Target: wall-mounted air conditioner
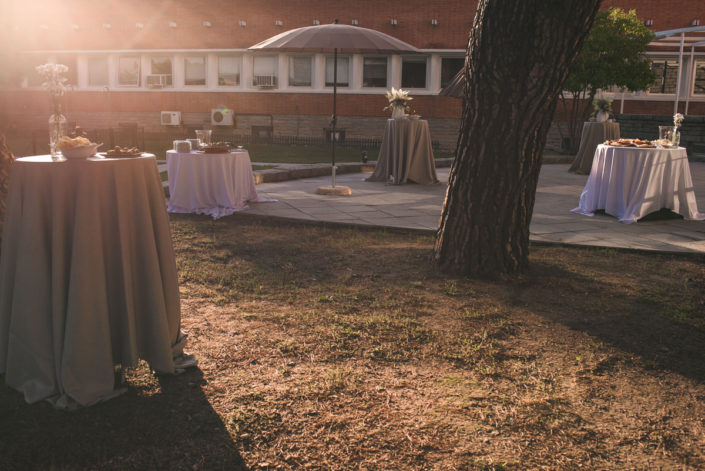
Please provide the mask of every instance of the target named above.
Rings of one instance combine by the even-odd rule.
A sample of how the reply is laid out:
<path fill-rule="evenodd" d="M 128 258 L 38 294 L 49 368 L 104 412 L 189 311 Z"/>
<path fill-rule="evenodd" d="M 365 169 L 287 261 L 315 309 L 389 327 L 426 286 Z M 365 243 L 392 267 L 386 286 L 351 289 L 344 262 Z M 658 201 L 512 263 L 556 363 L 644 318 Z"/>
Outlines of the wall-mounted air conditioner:
<path fill-rule="evenodd" d="M 148 88 L 163 88 L 171 85 L 171 74 L 153 74 L 146 76 L 146 84 Z"/>
<path fill-rule="evenodd" d="M 234 114 L 233 110 L 225 108 L 220 108 L 216 109 L 211 109 L 211 124 L 217 126 L 234 126 Z"/>
<path fill-rule="evenodd" d="M 177 126 L 181 124 L 181 112 L 177 111 L 161 111 L 161 124 L 168 126 Z"/>
<path fill-rule="evenodd" d="M 253 86 L 261 88 L 275 88 L 277 85 L 277 77 L 272 75 L 253 75 Z"/>

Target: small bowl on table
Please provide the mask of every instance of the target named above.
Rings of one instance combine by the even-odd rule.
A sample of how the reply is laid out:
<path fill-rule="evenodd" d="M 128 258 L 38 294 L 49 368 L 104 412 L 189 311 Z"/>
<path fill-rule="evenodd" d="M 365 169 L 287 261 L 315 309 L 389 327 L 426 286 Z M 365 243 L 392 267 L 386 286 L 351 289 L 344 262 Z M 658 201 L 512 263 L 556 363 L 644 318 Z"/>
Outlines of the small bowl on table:
<path fill-rule="evenodd" d="M 60 149 L 63 156 L 67 159 L 85 159 L 94 155 L 95 155 L 98 148 L 102 144 L 90 144 L 92 145 Z"/>

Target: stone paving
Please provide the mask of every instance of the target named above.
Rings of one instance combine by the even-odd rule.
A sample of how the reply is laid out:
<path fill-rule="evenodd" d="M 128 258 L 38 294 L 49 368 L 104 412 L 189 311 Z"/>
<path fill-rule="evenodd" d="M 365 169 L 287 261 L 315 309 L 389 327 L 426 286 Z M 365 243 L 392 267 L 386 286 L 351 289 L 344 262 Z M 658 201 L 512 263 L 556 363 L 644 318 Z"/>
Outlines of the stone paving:
<path fill-rule="evenodd" d="M 330 176 L 266 183 L 256 186 L 259 194 L 279 201 L 266 203 L 251 203 L 248 213 L 274 217 L 361 225 L 411 229 L 432 232 L 437 229 L 447 184 L 449 168 L 440 168 L 438 174 L 441 184 L 424 186 L 414 184 L 398 185 L 363 181 L 370 174 L 354 173 L 339 175 L 335 183 L 352 188 L 352 196 L 324 196 L 315 194 L 316 187 L 330 185 Z M 568 172 L 569 164 L 545 164 L 541 171 L 532 221 L 530 227 L 532 242 L 634 249 L 649 251 L 687 253 L 705 253 L 705 221 L 691 221 L 667 218 L 640 222 L 636 224 L 625 224 L 608 215 L 584 216 L 570 212 L 576 205 L 588 177 Z M 699 208 L 705 212 L 705 163 L 693 162 L 691 168 Z"/>
<path fill-rule="evenodd" d="M 256 189 L 260 195 L 279 200 L 275 202 L 250 203 L 247 213 L 273 217 L 325 222 L 409 229 L 430 232 L 437 230 L 447 184 L 449 168 L 437 168 L 440 184 L 429 186 L 412 184 L 398 185 L 363 181 L 370 173 L 345 173 L 337 177 L 336 184 L 352 188 L 352 196 L 328 196 L 315 194 L 317 187 L 331 185 L 331 175 L 258 184 Z M 577 205 L 587 177 L 568 172 L 569 163 L 543 164 L 537 190 L 536 201 L 530 229 L 532 242 L 631 249 L 671 253 L 705 253 L 705 221 L 692 221 L 670 218 L 643 220 L 635 224 L 622 224 L 615 218 L 605 214 L 589 217 L 569 212 Z M 698 208 L 705 213 L 705 162 L 690 162 Z M 160 171 L 166 170 L 165 165 L 160 165 Z"/>

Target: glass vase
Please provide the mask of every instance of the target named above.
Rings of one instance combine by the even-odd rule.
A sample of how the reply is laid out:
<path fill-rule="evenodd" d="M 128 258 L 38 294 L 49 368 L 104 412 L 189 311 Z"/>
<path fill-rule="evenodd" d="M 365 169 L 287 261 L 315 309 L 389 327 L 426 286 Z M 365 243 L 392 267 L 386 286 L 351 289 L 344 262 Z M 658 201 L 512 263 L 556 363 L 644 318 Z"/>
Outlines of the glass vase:
<path fill-rule="evenodd" d="M 66 117 L 59 110 L 51 115 L 48 122 L 49 126 L 49 140 L 50 152 L 53 159 L 57 159 L 60 154 L 57 148 L 58 141 L 65 135 L 67 123 Z"/>
<path fill-rule="evenodd" d="M 403 118 L 405 113 L 405 111 L 403 107 L 392 107 L 392 116 L 391 114 L 392 119 L 396 119 Z"/>
<path fill-rule="evenodd" d="M 677 146 L 677 144 L 673 142 L 676 138 L 677 129 L 673 126 L 659 126 L 659 138 L 661 147 L 669 148 Z"/>

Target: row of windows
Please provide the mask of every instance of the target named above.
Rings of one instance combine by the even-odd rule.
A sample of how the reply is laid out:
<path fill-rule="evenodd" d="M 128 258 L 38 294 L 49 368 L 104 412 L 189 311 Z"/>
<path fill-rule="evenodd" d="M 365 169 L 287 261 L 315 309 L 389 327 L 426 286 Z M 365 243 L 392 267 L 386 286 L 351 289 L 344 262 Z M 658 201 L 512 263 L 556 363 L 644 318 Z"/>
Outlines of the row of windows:
<path fill-rule="evenodd" d="M 678 73 L 679 63 L 677 58 L 652 58 L 651 63 L 651 68 L 656 77 L 655 82 L 645 90 L 651 95 L 675 95 L 678 81 Z M 705 96 L 705 60 L 700 59 L 696 59 L 691 70 L 690 65 L 690 61 L 684 61 L 684 72 L 687 73 L 692 70 L 690 77 L 686 77 L 681 83 L 688 83 L 692 84 L 691 90 L 680 90 L 679 93 L 681 97 L 688 95 L 695 96 Z M 604 91 L 610 93 L 619 93 L 622 91 L 616 87 L 611 87 Z"/>
<path fill-rule="evenodd" d="M 649 93 L 656 94 L 668 94 L 675 95 L 677 86 L 678 74 L 678 59 L 654 59 L 651 66 L 656 75 L 656 82 L 648 89 Z M 696 60 L 694 66 L 692 95 L 705 95 L 705 61 L 701 60 Z"/>
<path fill-rule="evenodd" d="M 117 87 L 136 87 L 159 88 L 174 87 L 175 57 L 163 55 L 123 55 L 116 58 Z M 217 85 L 223 87 L 236 87 L 241 85 L 243 61 L 242 55 L 185 55 L 178 63 L 182 71 L 184 87 L 206 86 L 208 78 L 208 59 L 216 61 Z M 678 60 L 674 58 L 652 58 L 652 67 L 657 77 L 656 82 L 647 89 L 650 94 L 675 95 L 678 72 Z M 428 56 L 411 56 L 401 58 L 401 87 L 407 89 L 428 89 Z M 315 72 L 314 57 L 310 55 L 293 55 L 288 57 L 286 84 L 290 87 L 312 87 Z M 268 88 L 279 86 L 279 60 L 277 56 L 253 56 L 250 86 Z M 362 60 L 362 88 L 389 88 L 389 57 L 365 56 Z M 86 60 L 87 86 L 92 87 L 102 87 L 110 85 L 110 62 L 107 55 L 88 54 Z M 444 87 L 463 66 L 465 59 L 457 57 L 443 57 L 440 66 L 440 86 Z M 696 60 L 692 71 L 692 95 L 705 96 L 705 60 Z M 352 73 L 351 56 L 339 56 L 336 82 L 339 87 L 350 87 Z M 41 80 L 34 71 L 34 66 L 44 62 L 37 59 L 24 63 L 23 86 L 41 86 Z M 69 66 L 68 81 L 74 86 L 78 84 L 77 55 L 57 55 L 54 59 Z M 325 87 L 333 87 L 333 57 L 325 57 Z"/>
<path fill-rule="evenodd" d="M 174 56 L 152 55 L 145 57 L 138 55 L 122 55 L 117 57 L 115 63 L 117 86 L 159 88 L 175 86 L 175 69 L 179 66 L 185 87 L 208 85 L 209 59 L 217 62 L 217 85 L 227 87 L 241 86 L 243 55 L 219 55 L 214 57 L 205 55 L 185 55 L 177 61 Z M 401 88 L 426 89 L 428 85 L 428 57 L 424 56 L 402 57 L 401 68 Z M 313 55 L 293 55 L 288 57 L 288 73 L 286 78 L 288 87 L 312 87 L 315 70 L 315 63 Z M 389 57 L 365 56 L 362 60 L 362 88 L 387 88 L 389 81 Z M 251 65 L 252 87 L 277 87 L 279 78 L 279 58 L 275 56 L 253 56 Z M 107 55 L 89 54 L 85 59 L 87 80 L 88 87 L 101 87 L 110 85 L 110 61 Z M 463 67 L 464 59 L 456 57 L 441 58 L 441 87 L 447 85 L 456 73 Z M 351 56 L 339 56 L 337 62 L 337 87 L 350 87 L 352 70 Z M 54 56 L 55 61 L 69 66 L 69 84 L 78 85 L 77 56 Z M 39 86 L 41 81 L 33 70 L 34 64 L 26 63 L 23 86 Z M 334 64 L 332 56 L 326 56 L 324 67 L 325 87 L 332 87 L 334 80 Z"/>

